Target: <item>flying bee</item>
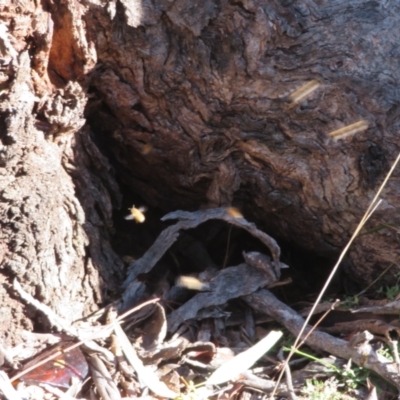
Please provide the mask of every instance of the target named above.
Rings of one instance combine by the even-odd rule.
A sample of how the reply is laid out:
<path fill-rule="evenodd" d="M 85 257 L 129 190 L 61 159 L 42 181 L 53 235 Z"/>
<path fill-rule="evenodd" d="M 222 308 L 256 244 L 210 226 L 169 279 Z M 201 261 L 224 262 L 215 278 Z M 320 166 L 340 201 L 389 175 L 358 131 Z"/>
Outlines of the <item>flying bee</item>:
<path fill-rule="evenodd" d="M 176 280 L 176 286 L 180 287 L 184 287 L 188 289 L 193 290 L 200 291 L 209 289 L 209 287 L 208 283 L 204 283 L 202 282 L 198 279 L 194 277 L 188 276 L 179 276 Z"/>
<path fill-rule="evenodd" d="M 317 89 L 320 85 L 320 84 L 317 80 L 313 80 L 308 82 L 301 87 L 290 95 L 289 98 L 292 102 L 294 104 L 296 104 L 300 102 L 305 98 L 308 96 Z"/>
<path fill-rule="evenodd" d="M 367 121 L 363 120 L 357 122 L 336 130 L 329 133 L 329 136 L 334 140 L 338 140 L 349 136 L 362 131 L 368 129 L 368 125 Z"/>
<path fill-rule="evenodd" d="M 131 213 L 124 218 L 127 220 L 136 220 L 134 221 L 138 223 L 142 223 L 145 221 L 145 217 L 144 212 L 148 210 L 147 209 L 145 206 L 141 206 L 137 208 L 133 205 L 132 208 L 129 208 L 130 212 Z"/>
<path fill-rule="evenodd" d="M 118 129 L 113 132 L 112 137 L 116 140 L 120 142 L 123 142 L 124 140 L 121 132 L 123 131 L 120 129 Z"/>
<path fill-rule="evenodd" d="M 244 218 L 240 211 L 237 208 L 233 207 L 228 207 L 226 210 L 226 211 L 231 217 L 236 218 Z"/>
<path fill-rule="evenodd" d="M 153 147 L 151 144 L 148 143 L 143 145 L 140 151 L 142 155 L 147 155 L 152 151 Z"/>

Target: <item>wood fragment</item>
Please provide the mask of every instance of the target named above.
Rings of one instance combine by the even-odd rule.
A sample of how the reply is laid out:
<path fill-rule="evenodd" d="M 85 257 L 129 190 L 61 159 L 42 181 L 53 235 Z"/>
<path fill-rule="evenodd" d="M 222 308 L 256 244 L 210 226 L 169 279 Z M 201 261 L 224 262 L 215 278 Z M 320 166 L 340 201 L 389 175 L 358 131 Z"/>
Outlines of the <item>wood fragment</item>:
<path fill-rule="evenodd" d="M 117 386 L 103 362 L 95 353 L 88 358 L 88 362 L 90 363 L 92 372 L 92 377 L 97 389 L 103 400 L 116 400 L 121 399 L 121 396 Z"/>
<path fill-rule="evenodd" d="M 118 339 L 123 352 L 126 358 L 131 365 L 135 370 L 140 380 L 154 393 L 162 398 L 175 398 L 178 394 L 169 389 L 163 382 L 159 380 L 157 376 L 152 369 L 148 366 L 144 366 L 126 335 L 117 321 L 114 324 L 114 330 L 116 335 Z"/>
<path fill-rule="evenodd" d="M 280 265 L 276 268 L 270 257 L 261 253 L 253 251 L 247 253 L 243 251 L 242 254 L 244 259 L 247 264 L 262 271 L 266 276 L 269 276 L 272 281 L 278 281 L 281 275 L 281 270 Z"/>
<path fill-rule="evenodd" d="M 249 387 L 269 393 L 272 392 L 275 386 L 275 382 L 272 380 L 263 379 L 248 371 L 241 374 L 241 378 L 237 381 Z M 285 384 L 281 384 L 280 389 L 280 394 L 287 394 Z"/>
<path fill-rule="evenodd" d="M 336 322 L 333 326 L 329 328 L 325 328 L 324 330 L 331 333 L 338 333 L 347 334 L 355 331 L 356 330 L 361 331 L 366 330 L 376 336 L 379 336 L 388 340 L 391 340 L 391 336 L 394 335 L 400 336 L 400 328 L 396 326 L 381 320 L 374 318 L 376 319 L 359 319 L 351 321 L 341 322 Z"/>
<path fill-rule="evenodd" d="M 177 211 L 168 214 L 161 219 L 164 221 L 178 219 L 177 223 L 167 228 L 162 232 L 154 243 L 142 257 L 129 265 L 128 275 L 124 283 L 125 292 L 123 293 L 120 307 L 124 310 L 128 308 L 133 304 L 140 301 L 145 288 L 143 283 L 136 281 L 136 277 L 141 274 L 149 272 L 156 264 L 170 247 L 178 238 L 181 230 L 185 230 L 192 229 L 205 222 L 211 219 L 218 219 L 223 220 L 232 225 L 246 230 L 253 236 L 257 238 L 269 248 L 275 267 L 279 266 L 280 249 L 276 241 L 270 236 L 256 228 L 255 224 L 249 222 L 243 218 L 238 218 L 236 214 L 232 216 L 229 208 L 215 208 L 217 209 L 200 210 L 195 212 Z"/>
<path fill-rule="evenodd" d="M 392 384 L 400 391 L 400 378 L 396 364 L 385 357 L 377 353 L 373 347 L 366 341 L 360 345 L 354 346 L 343 340 L 319 331 L 313 331 L 305 342 L 310 346 L 328 352 L 333 355 L 347 360 L 352 359 L 357 365 L 362 366 L 373 371 Z M 265 289 L 261 289 L 256 293 L 242 297 L 252 308 L 258 312 L 264 313 L 272 317 L 278 322 L 287 328 L 296 337 L 300 331 L 304 323 L 304 319 L 288 306 L 277 299 L 272 293 Z M 306 333 L 312 328 L 308 326 L 304 333 Z"/>
<path fill-rule="evenodd" d="M 281 348 L 278 353 L 278 357 L 281 362 L 282 362 L 283 368 L 285 368 L 285 372 L 286 382 L 288 390 L 288 396 L 290 400 L 297 400 L 297 397 L 295 393 L 294 386 L 293 388 L 292 376 L 289 363 L 285 363 L 285 358 L 283 354 L 283 349 Z"/>
<path fill-rule="evenodd" d="M 382 305 L 362 306 L 358 308 L 354 308 L 350 310 L 350 312 L 355 313 L 368 313 L 379 314 L 398 315 L 400 311 L 400 301 L 396 300 L 387 304 Z"/>
<path fill-rule="evenodd" d="M 263 272 L 246 264 L 240 264 L 240 265 L 223 269 L 218 274 L 209 284 L 209 292 L 200 292 L 168 316 L 168 331 L 173 332 L 178 328 L 180 324 L 187 320 L 195 318 L 200 310 L 213 306 L 222 305 L 227 303 L 231 299 L 237 298 L 246 294 L 254 293 L 258 288 L 266 286 L 274 281 Z"/>

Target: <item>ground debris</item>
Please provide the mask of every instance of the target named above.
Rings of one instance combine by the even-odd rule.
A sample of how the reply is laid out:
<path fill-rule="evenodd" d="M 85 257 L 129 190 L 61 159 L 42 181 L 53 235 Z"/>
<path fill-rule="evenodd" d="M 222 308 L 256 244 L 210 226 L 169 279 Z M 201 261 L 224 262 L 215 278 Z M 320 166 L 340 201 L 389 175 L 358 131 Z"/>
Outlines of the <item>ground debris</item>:
<path fill-rule="evenodd" d="M 400 332 L 396 326 L 371 319 L 357 320 L 358 325 L 365 332 L 355 332 L 348 342 L 320 331 L 311 331 L 305 343 L 318 351 L 324 351 L 338 358 L 319 362 L 327 368 L 315 368 L 314 375 L 307 373 L 313 365 L 300 369 L 296 366 L 306 364 L 305 359 L 296 359 L 285 366 L 282 348 L 278 353 L 276 348 L 265 354 L 283 334 L 271 326 L 258 323 L 257 316 L 268 315 L 295 336 L 300 330 L 303 320 L 299 314 L 282 302 L 268 289 L 276 286 L 286 265 L 279 260 L 280 250 L 275 241 L 239 215 L 230 213 L 223 209 L 211 209 L 192 213 L 179 211 L 166 216 L 163 220 L 180 219 L 177 223 L 165 229 L 150 249 L 130 266 L 121 299 L 83 320 L 70 324 L 29 294 L 15 280 L 14 289 L 21 298 L 43 314 L 60 334 L 44 336 L 28 335 L 28 345 L 21 351 L 2 349 L 6 369 L 14 385 L 17 379 L 27 387 L 16 386 L 15 393 L 4 383 L 4 393 L 9 390 L 6 398 L 38 398 L 45 396 L 61 396 L 54 378 L 57 364 L 72 365 L 73 370 L 81 370 L 81 365 L 74 362 L 74 353 L 85 354 L 91 379 L 84 385 L 83 380 L 87 368 L 76 382 L 62 384 L 70 399 L 77 398 L 105 399 L 140 398 L 146 399 L 167 398 L 179 400 L 200 399 L 265 399 L 275 390 L 277 373 L 285 367 L 287 382 L 279 384 L 279 398 L 294 398 L 312 378 L 321 378 L 333 386 L 335 382 L 330 374 L 349 360 L 372 370 L 399 389 L 398 364 L 378 354 L 370 343 L 373 337 L 366 329 L 391 341 L 391 334 Z M 225 265 L 221 270 L 205 253 L 204 270 L 195 272 L 186 280 L 165 274 L 160 277 L 163 287 L 161 298 L 155 298 L 143 282 L 143 275 L 151 271 L 177 238 L 180 230 L 192 229 L 211 219 L 220 219 L 245 230 L 269 248 L 271 256 L 255 251 L 240 251 L 245 262 L 234 266 Z M 28 364 L 18 370 L 17 360 L 31 358 L 37 352 L 41 358 L 34 357 L 31 363 L 35 376 L 41 376 L 40 380 L 29 379 Z M 43 339 L 57 341 L 68 339 L 69 344 L 41 353 L 44 346 L 39 344 Z M 338 321 L 332 329 L 341 334 L 346 333 L 352 324 Z M 200 242 L 188 241 L 196 255 L 206 251 Z M 340 309 L 335 315 L 358 315 L 353 311 Z M 31 386 L 41 390 L 40 395 L 26 392 Z M 329 304 L 322 304 L 318 312 L 329 310 Z M 133 308 L 131 302 L 140 298 L 140 305 Z M 367 397 L 363 391 L 359 398 Z M 45 366 L 50 373 L 44 374 Z M 46 356 L 47 364 L 41 361 Z"/>

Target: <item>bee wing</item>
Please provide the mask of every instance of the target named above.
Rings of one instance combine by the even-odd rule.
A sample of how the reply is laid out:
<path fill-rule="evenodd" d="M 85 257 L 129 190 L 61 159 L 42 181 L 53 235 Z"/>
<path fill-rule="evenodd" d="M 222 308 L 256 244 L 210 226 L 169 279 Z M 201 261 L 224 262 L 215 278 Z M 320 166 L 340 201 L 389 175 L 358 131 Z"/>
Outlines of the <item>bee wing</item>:
<path fill-rule="evenodd" d="M 131 214 L 128 215 L 124 217 L 126 220 L 130 220 L 134 219 L 134 216 Z"/>
<path fill-rule="evenodd" d="M 145 206 L 141 206 L 137 208 L 139 211 L 143 213 L 147 211 L 149 209 Z"/>
<path fill-rule="evenodd" d="M 209 289 L 209 285 L 200 281 L 200 280 L 194 277 L 188 276 L 179 276 L 176 280 L 176 286 L 181 287 L 185 287 L 188 289 L 200 291 Z"/>
<path fill-rule="evenodd" d="M 240 219 L 238 218 L 243 218 L 243 216 L 239 210 L 237 208 L 233 207 L 228 207 L 226 210 L 228 214 L 234 218 Z"/>

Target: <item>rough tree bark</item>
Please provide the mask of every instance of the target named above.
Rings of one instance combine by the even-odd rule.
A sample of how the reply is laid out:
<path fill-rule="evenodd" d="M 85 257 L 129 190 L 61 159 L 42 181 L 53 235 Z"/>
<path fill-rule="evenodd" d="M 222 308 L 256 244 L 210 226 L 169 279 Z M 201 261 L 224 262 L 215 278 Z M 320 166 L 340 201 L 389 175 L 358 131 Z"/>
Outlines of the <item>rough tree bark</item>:
<path fill-rule="evenodd" d="M 25 288 L 68 320 L 76 319 L 102 302 L 104 290 L 115 288 L 122 275 L 122 264 L 109 245 L 109 231 L 112 224 L 112 208 L 118 208 L 121 197 L 108 159 L 101 154 L 91 138 L 97 137 L 107 146 L 108 154 L 119 173 L 149 204 L 166 210 L 240 204 L 245 214 L 266 225 L 270 234 L 326 256 L 338 252 L 350 236 L 399 149 L 398 143 L 399 111 L 399 1 L 358 1 L 208 0 L 198 5 L 189 0 L 161 1 L 60 0 L 37 3 L 26 1 L 0 3 L 1 100 L 0 109 L 0 266 L 1 338 L 10 340 L 20 327 L 30 326 L 33 317 L 7 286 L 15 276 L 22 280 Z M 387 229 L 359 238 L 350 252 L 349 273 L 362 283 L 368 282 L 398 257 L 397 235 Z M 398 225 L 398 172 L 385 190 L 384 204 L 369 223 Z M 369 128 L 346 139 L 333 141 L 327 133 L 360 120 L 365 120 Z M 311 80 L 319 81 L 319 87 L 297 105 L 290 102 L 289 95 Z M 83 115 L 88 97 L 87 118 L 93 132 L 85 125 Z"/>
<path fill-rule="evenodd" d="M 116 140 L 112 145 L 116 160 L 130 173 L 126 178 L 152 205 L 187 208 L 241 204 L 245 214 L 266 225 L 270 234 L 324 255 L 339 253 L 351 235 L 398 152 L 399 102 L 398 82 L 399 2 L 359 1 L 283 1 L 279 0 L 207 1 L 200 7 L 187 0 L 173 2 L 117 2 L 114 8 L 97 7 L 87 14 L 91 36 L 97 38 L 98 63 L 91 80 L 94 94 L 105 107 L 93 109 L 91 117 L 95 130 L 107 137 L 112 131 Z M 376 277 L 390 263 L 398 259 L 399 247 L 395 231 L 385 230 L 358 238 L 350 253 L 348 266 L 352 277 L 362 285 Z M 385 224 L 399 225 L 398 172 L 385 190 L 383 203 L 370 222 L 369 227 Z M 328 133 L 363 120 L 369 129 L 335 142 Z M 297 105 L 290 101 L 290 94 L 314 79 L 321 85 Z"/>
<path fill-rule="evenodd" d="M 8 345 L 19 337 L 19 328 L 31 329 L 34 322 L 41 321 L 13 293 L 9 285 L 17 277 L 29 293 L 50 306 L 61 316 L 71 322 L 93 310 L 102 302 L 103 291 L 115 289 L 122 272 L 122 263 L 107 242 L 108 229 L 112 224 L 111 195 L 118 206 L 120 195 L 107 161 L 89 139 L 83 115 L 87 97 L 83 86 L 85 75 L 95 64 L 94 52 L 85 41 L 83 22 L 78 16 L 81 5 L 64 4 L 54 5 L 49 12 L 31 2 L 17 4 L 10 3 L 0 6 L 0 33 L 2 96 L 0 108 L 1 129 L 0 166 L 0 267 L 1 339 Z M 71 74 L 67 80 L 65 71 Z"/>

